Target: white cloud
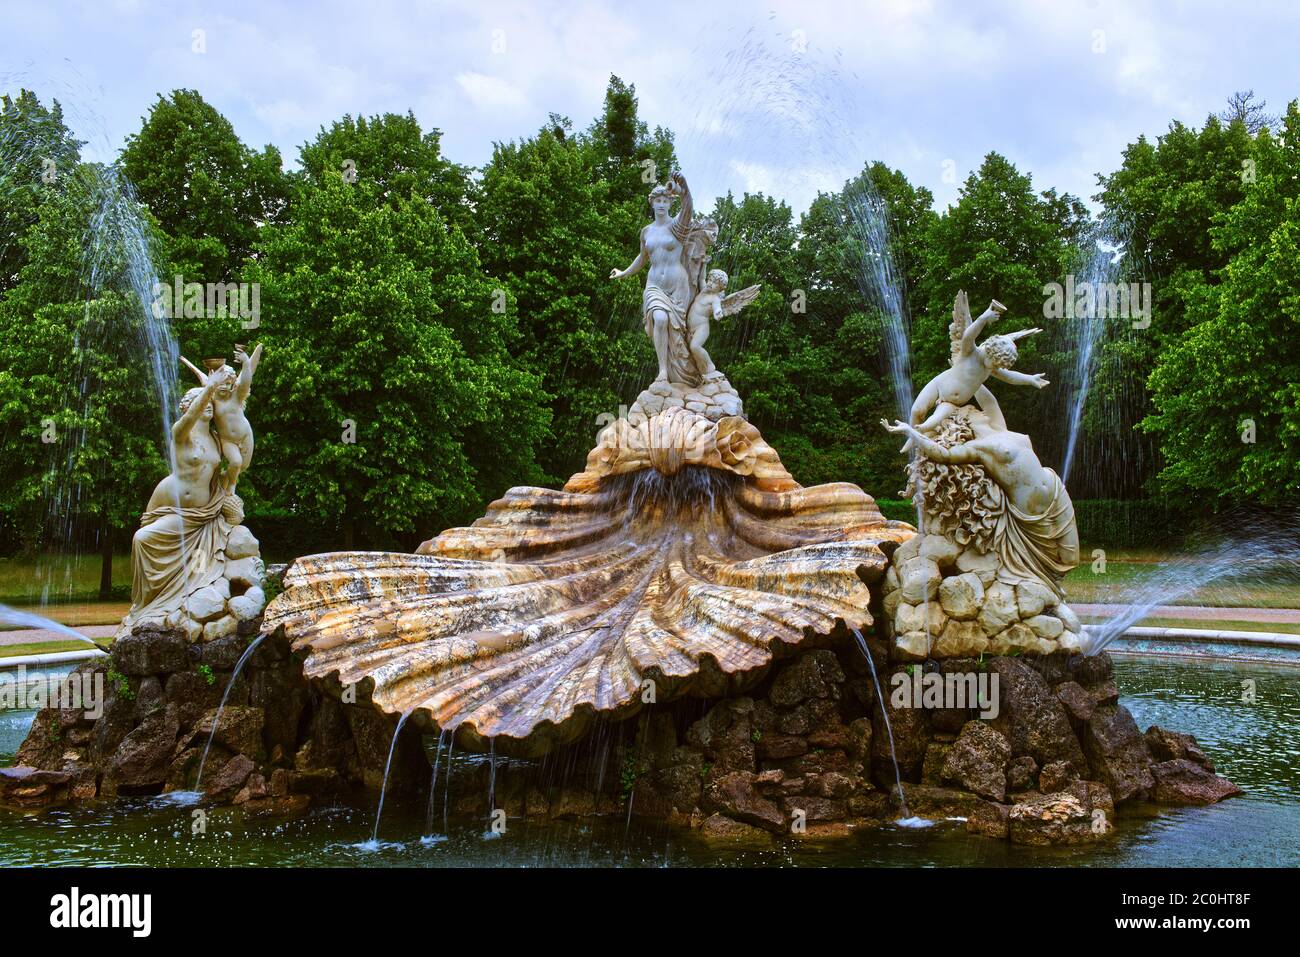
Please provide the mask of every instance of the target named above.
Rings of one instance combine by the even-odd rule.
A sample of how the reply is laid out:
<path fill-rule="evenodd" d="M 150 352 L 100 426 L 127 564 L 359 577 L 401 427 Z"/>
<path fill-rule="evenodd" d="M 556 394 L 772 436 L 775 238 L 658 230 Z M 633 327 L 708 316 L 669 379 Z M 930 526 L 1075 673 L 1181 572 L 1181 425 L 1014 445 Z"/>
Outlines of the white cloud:
<path fill-rule="evenodd" d="M 479 166 L 490 157 L 493 142 L 531 135 L 555 111 L 585 127 L 597 113 L 611 72 L 636 85 L 644 120 L 674 130 L 681 163 L 700 199 L 758 187 L 802 208 L 820 188 L 835 188 L 870 160 L 881 159 L 933 191 L 940 206 L 956 199 L 958 186 L 988 151 L 997 149 L 1034 176 L 1034 184 L 1091 196 L 1095 172 L 1115 169 L 1125 143 L 1162 133 L 1173 118 L 1198 125 L 1236 89 L 1252 87 L 1277 111 L 1299 94 L 1292 64 L 1300 10 L 1283 0 L 1263 0 L 1246 11 L 1222 11 L 1210 1 L 1096 0 L 1046 6 L 1035 0 L 965 3 L 948 0 L 736 0 L 724 11 L 690 0 L 631 5 L 609 0 L 450 0 L 415 5 L 387 0 L 328 0 L 305 15 L 302 7 L 247 0 L 177 5 L 141 0 L 118 6 L 84 3 L 55 14 L 43 5 L 21 5 L 8 13 L 0 45 L 0 63 L 17 64 L 0 81 L 9 90 L 23 83 L 62 100 L 78 130 L 104 159 L 137 127 L 156 95 L 180 86 L 196 88 L 255 146 L 273 141 L 291 163 L 298 146 L 341 115 L 413 110 L 424 126 L 442 129 L 444 149 L 457 161 Z M 207 54 L 191 52 L 191 31 L 206 29 Z M 1094 54 L 1094 30 L 1104 30 L 1105 50 Z"/>
<path fill-rule="evenodd" d="M 520 110 L 528 106 L 528 99 L 516 86 L 501 78 L 473 72 L 459 73 L 455 78 L 457 85 L 475 108 L 489 110 L 504 109 Z"/>

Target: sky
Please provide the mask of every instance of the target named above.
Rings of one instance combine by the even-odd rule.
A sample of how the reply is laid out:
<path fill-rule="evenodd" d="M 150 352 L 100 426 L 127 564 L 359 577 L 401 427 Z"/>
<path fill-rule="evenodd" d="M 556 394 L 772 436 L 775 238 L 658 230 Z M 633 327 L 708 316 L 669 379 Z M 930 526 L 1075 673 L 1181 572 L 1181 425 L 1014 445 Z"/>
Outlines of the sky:
<path fill-rule="evenodd" d="M 858 0 L 854 2 L 617 2 L 613 0 L 428 2 L 227 0 L 219 3 L 152 0 L 0 0 L 0 93 L 27 87 L 61 101 L 89 159 L 112 159 L 159 95 L 179 87 L 196 89 L 232 122 L 241 139 L 256 148 L 273 142 L 293 167 L 300 146 L 342 115 L 412 111 L 424 127 L 441 129 L 445 155 L 476 167 L 490 159 L 493 143 L 527 137 L 558 113 L 584 128 L 598 114 L 611 73 L 636 86 L 643 120 L 675 131 L 679 161 L 701 207 L 717 195 L 761 190 L 802 211 L 820 190 L 834 190 L 877 158 L 933 192 L 939 210 L 957 200 L 961 184 L 989 150 L 1005 154 L 1042 189 L 1053 187 L 1088 200 L 1096 191 L 1096 174 L 1118 168 L 1124 147 L 1140 135 L 1159 136 L 1174 119 L 1198 126 L 1236 91 L 1250 88 L 1277 113 L 1300 94 L 1300 5 L 1290 0 L 1230 3 L 1122 0 Z"/>

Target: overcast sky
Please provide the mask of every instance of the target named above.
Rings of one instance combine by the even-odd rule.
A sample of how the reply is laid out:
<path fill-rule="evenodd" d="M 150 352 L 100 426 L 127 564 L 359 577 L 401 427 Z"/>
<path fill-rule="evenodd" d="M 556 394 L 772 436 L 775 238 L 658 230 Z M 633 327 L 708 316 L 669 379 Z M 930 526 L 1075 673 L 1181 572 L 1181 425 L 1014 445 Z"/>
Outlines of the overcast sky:
<path fill-rule="evenodd" d="M 1051 186 L 1088 198 L 1095 192 L 1095 173 L 1117 167 L 1123 147 L 1140 134 L 1159 135 L 1174 118 L 1197 126 L 1235 90 L 1253 88 L 1276 113 L 1300 93 L 1300 5 L 1290 0 L 1220 4 L 1205 2 L 859 0 L 855 2 L 542 2 L 409 2 L 173 2 L 134 0 L 0 2 L 0 92 L 26 85 L 62 101 L 90 159 L 112 158 L 158 94 L 180 86 L 199 90 L 252 146 L 275 143 L 292 166 L 299 146 L 340 115 L 412 110 L 423 126 L 441 128 L 448 157 L 477 166 L 490 157 L 493 142 L 531 135 L 555 111 L 585 127 L 597 113 L 611 72 L 635 85 L 645 121 L 675 130 L 682 167 L 703 205 L 719 193 L 764 190 L 802 210 L 819 189 L 837 189 L 869 159 L 881 159 L 933 191 L 940 208 L 955 200 L 960 183 L 990 149 L 1004 153 L 1043 188 Z"/>

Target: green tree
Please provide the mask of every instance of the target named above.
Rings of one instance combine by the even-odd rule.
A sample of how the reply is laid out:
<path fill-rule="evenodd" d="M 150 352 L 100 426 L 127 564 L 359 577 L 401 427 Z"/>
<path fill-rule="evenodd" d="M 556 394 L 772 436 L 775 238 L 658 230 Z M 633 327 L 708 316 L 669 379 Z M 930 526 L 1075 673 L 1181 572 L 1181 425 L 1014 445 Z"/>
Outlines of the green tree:
<path fill-rule="evenodd" d="M 653 375 L 653 350 L 642 328 L 639 282 L 609 280 L 610 269 L 627 265 L 636 253 L 637 233 L 649 218 L 646 200 L 654 174 L 665 179 L 674 164 L 671 139 L 662 129 L 651 134 L 637 118 L 634 90 L 612 77 L 603 116 L 584 133 L 574 134 L 570 121 L 556 116 L 533 137 L 516 143 L 498 144 L 483 173 L 478 211 L 484 268 L 508 294 L 519 320 L 521 362 L 539 374 L 553 414 L 551 435 L 541 450 L 539 460 L 550 482 L 561 482 L 580 467 L 595 438 L 601 416 L 615 413 L 621 403 L 630 403 Z"/>
<path fill-rule="evenodd" d="M 1101 205 L 1104 231 L 1123 251 L 1119 281 L 1150 283 L 1152 295 L 1150 324 L 1136 330 L 1131 323 L 1111 323 L 1100 353 L 1087 419 L 1088 429 L 1102 441 L 1112 486 L 1119 485 L 1126 494 L 1149 493 L 1162 461 L 1151 434 L 1138 426 L 1152 411 L 1147 381 L 1163 353 L 1183 340 L 1194 320 L 1187 315 L 1188 291 L 1218 281 L 1218 272 L 1228 264 L 1228 250 L 1215 247 L 1211 229 L 1217 216 L 1243 200 L 1256 142 L 1243 122 L 1225 124 L 1211 116 L 1200 130 L 1176 122 L 1154 143 L 1142 137 L 1126 148 L 1121 168 L 1099 179 L 1101 190 L 1095 198 Z"/>
<path fill-rule="evenodd" d="M 1157 355 L 1148 381 L 1152 411 L 1142 426 L 1159 436 L 1164 460 L 1159 483 L 1170 493 L 1278 505 L 1300 502 L 1300 351 L 1294 347 L 1300 339 L 1300 109 L 1291 101 L 1276 139 L 1264 125 L 1251 146 L 1253 165 L 1243 183 L 1244 198 L 1212 216 L 1210 255 L 1225 265 L 1194 279 L 1185 272 L 1179 290 L 1186 329 Z"/>
<path fill-rule="evenodd" d="M 340 520 L 347 548 L 360 541 L 387 546 L 400 537 L 405 544 L 479 514 L 484 504 L 507 487 L 537 478 L 533 459 L 548 420 L 539 402 L 537 380 L 510 358 L 515 335 L 511 308 L 493 309 L 501 300 L 468 241 L 421 195 L 400 196 L 372 179 L 346 183 L 341 174 L 322 171 L 323 182 L 303 184 L 290 223 L 265 228 L 246 278 L 261 283 L 266 355 L 254 386 L 252 417 L 258 432 L 258 456 L 250 476 L 271 503 L 305 519 Z"/>
<path fill-rule="evenodd" d="M 914 302 L 912 337 L 915 380 L 919 386 L 948 365 L 950 351 L 949 329 L 955 293 L 964 288 L 977 315 L 993 297 L 1008 305 L 1008 314 L 990 332 L 1011 331 L 1019 327 L 1044 326 L 1044 285 L 1063 280 L 1076 264 L 1078 243 L 1086 229 L 1086 212 L 1075 197 L 1050 191 L 1036 194 L 1029 175 L 1020 173 L 1004 156 L 988 153 L 979 169 L 968 177 L 961 190 L 959 201 L 932 224 L 926 244 L 926 266 Z M 1010 423 L 1030 435 L 1042 451 L 1062 445 L 1061 419 L 1038 389 L 990 384 Z M 1060 359 L 1051 348 L 1052 329 L 1048 328 L 1042 334 L 1018 341 L 1018 369 L 1046 373 L 1051 381 L 1060 383 Z"/>
<path fill-rule="evenodd" d="M 370 184 L 376 197 L 395 205 L 417 196 L 432 206 L 446 223 L 459 227 L 466 235 L 473 237 L 475 229 L 472 206 L 473 188 L 469 168 L 450 162 L 441 153 L 441 130 L 423 131 L 413 114 L 387 114 L 368 117 L 346 116 L 322 130 L 314 141 L 303 146 L 300 151 L 301 181 L 320 183 L 341 175 L 354 182 Z"/>
<path fill-rule="evenodd" d="M 61 176 L 56 192 L 40 204 L 37 221 L 21 238 L 24 261 L 18 283 L 0 299 L 0 340 L 6 344 L 0 362 L 0 436 L 7 454 L 0 458 L 0 509 L 9 515 L 27 545 L 80 545 L 97 540 L 102 556 L 101 597 L 109 597 L 113 544 L 122 542 L 150 488 L 166 471 L 160 451 L 164 415 L 150 367 L 145 305 L 136 293 L 129 249 L 114 228 L 90 235 L 88 225 L 103 208 L 114 180 L 99 167 L 83 163 Z M 87 275 L 87 259 L 93 260 L 93 282 Z"/>
<path fill-rule="evenodd" d="M 193 90 L 178 89 L 156 101 L 138 133 L 129 136 L 121 156 L 121 166 L 142 201 L 147 205 L 170 240 L 166 253 L 173 267 L 189 281 L 220 282 L 235 278 L 252 249 L 261 224 L 277 222 L 285 215 L 289 184 L 281 169 L 281 157 L 274 145 L 255 152 L 240 141 L 229 121 Z"/>
<path fill-rule="evenodd" d="M 39 206 L 48 197 L 55 194 L 60 176 L 67 176 L 75 170 L 83 142 L 75 139 L 64 122 L 62 108 L 56 99 L 47 109 L 33 92 L 23 89 L 16 97 L 0 96 L 0 294 L 15 285 L 26 258 L 22 239 L 28 228 L 37 221 Z"/>

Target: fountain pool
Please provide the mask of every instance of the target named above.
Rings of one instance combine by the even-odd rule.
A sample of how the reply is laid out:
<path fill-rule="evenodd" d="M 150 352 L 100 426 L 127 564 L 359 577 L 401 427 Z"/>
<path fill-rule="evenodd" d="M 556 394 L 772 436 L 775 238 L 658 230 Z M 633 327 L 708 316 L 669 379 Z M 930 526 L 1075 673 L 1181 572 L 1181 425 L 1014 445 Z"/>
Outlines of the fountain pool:
<path fill-rule="evenodd" d="M 1027 848 L 968 834 L 960 822 L 941 822 L 924 831 L 892 828 L 862 832 L 839 842 L 784 841 L 758 846 L 710 845 L 695 832 L 620 815 L 594 821 L 510 820 L 502 839 L 485 841 L 482 819 L 451 816 L 447 839 L 424 842 L 428 795 L 388 798 L 378 842 L 371 843 L 377 793 L 317 808 L 298 820 L 246 822 L 238 808 L 209 809 L 206 835 L 191 836 L 191 809 L 144 798 L 126 798 L 28 816 L 0 810 L 0 865 L 279 866 L 553 866 L 630 867 L 715 866 L 1179 866 L 1184 867 L 1293 866 L 1300 857 L 1300 690 L 1293 669 L 1242 663 L 1126 658 L 1114 662 L 1119 690 L 1141 729 L 1151 724 L 1172 725 L 1195 735 L 1222 773 L 1241 786 L 1246 794 L 1215 806 L 1175 809 L 1125 805 L 1118 816 L 1116 838 L 1095 846 Z M 0 712 L 0 764 L 10 764 L 33 718 L 33 712 Z M 456 753 L 451 774 L 489 760 L 487 755 Z M 1244 681 L 1253 681 L 1254 703 L 1242 702 Z"/>

